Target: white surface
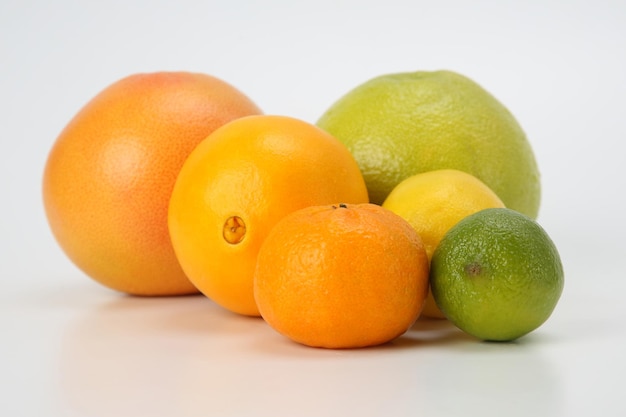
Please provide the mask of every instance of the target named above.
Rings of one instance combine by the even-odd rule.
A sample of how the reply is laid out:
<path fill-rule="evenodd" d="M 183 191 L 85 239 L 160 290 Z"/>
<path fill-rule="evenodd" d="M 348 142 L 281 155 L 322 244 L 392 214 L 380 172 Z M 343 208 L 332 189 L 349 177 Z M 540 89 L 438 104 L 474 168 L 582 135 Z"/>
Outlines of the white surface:
<path fill-rule="evenodd" d="M 1 220 L 0 363 L 0 415 L 5 416 L 442 416 L 626 416 L 623 396 L 626 306 L 623 258 L 625 169 L 623 143 L 626 132 L 626 3 L 619 1 L 379 1 L 322 1 L 308 2 L 249 1 L 37 2 L 0 2 L 0 141 Z M 340 95 L 361 82 L 382 73 L 449 68 L 475 79 L 511 109 L 527 132 L 541 168 L 544 193 L 539 221 L 558 244 L 566 270 L 566 287 L 560 303 L 550 320 L 536 332 L 514 344 L 486 344 L 468 338 L 446 323 L 422 322 L 395 343 L 378 348 L 350 351 L 329 351 L 299 347 L 276 334 L 261 321 L 228 314 L 203 297 L 140 299 L 118 295 L 92 282 L 67 261 L 49 233 L 42 207 L 39 187 L 46 155 L 60 130 L 86 101 L 111 82 L 135 72 L 179 69 L 204 72 L 223 78 L 248 94 L 268 113 L 291 115 L 312 122 Z"/>

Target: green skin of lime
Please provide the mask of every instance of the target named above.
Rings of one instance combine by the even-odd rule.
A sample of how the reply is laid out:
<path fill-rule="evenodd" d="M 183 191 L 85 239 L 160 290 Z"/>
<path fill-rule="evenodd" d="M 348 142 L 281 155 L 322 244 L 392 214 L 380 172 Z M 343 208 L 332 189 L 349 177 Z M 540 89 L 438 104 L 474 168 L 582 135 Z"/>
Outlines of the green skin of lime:
<path fill-rule="evenodd" d="M 551 315 L 561 295 L 564 284 L 564 273 L 559 254 L 554 244 L 543 228 L 529 217 L 510 209 L 496 208 L 483 210 L 465 218 L 448 231 L 433 254 L 430 277 L 433 296 L 438 306 L 449 320 L 466 333 L 487 341 L 512 341 L 533 331 L 543 324 Z"/>

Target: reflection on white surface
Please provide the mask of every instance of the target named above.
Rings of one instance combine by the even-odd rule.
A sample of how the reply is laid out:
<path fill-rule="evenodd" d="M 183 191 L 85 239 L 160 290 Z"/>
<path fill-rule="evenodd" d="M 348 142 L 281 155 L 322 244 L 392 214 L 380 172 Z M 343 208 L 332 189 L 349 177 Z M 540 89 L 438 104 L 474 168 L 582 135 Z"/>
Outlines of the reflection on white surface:
<path fill-rule="evenodd" d="M 482 343 L 464 335 L 445 321 L 420 321 L 404 336 L 389 344 L 374 348 L 355 350 L 329 350 L 309 348 L 293 343 L 276 333 L 260 319 L 237 316 L 221 309 L 202 296 L 152 299 L 121 297 L 78 315 L 69 323 L 62 337 L 59 374 L 62 407 L 72 416 L 204 416 L 291 415 L 306 416 L 361 415 L 369 416 L 456 415 L 478 412 L 482 415 L 500 415 L 505 404 L 507 416 L 560 415 L 561 382 L 548 361 L 543 359 L 533 344 L 542 342 L 531 337 L 514 344 Z"/>

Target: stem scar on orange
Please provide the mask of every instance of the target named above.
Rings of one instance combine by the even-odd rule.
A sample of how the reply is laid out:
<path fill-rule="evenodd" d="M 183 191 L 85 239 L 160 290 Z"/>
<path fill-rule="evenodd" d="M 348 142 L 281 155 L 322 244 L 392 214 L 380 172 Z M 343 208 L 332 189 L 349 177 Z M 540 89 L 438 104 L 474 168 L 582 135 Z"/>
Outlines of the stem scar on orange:
<path fill-rule="evenodd" d="M 260 249 L 254 277 L 254 295 L 262 316 L 268 324 L 280 333 L 295 341 L 308 346 L 331 348 L 353 348 L 377 345 L 390 341 L 406 332 L 419 316 L 428 291 L 429 260 L 420 237 L 409 223 L 389 210 L 373 204 L 341 204 L 309 207 L 297 211 L 285 217 L 273 228 Z"/>
<path fill-rule="evenodd" d="M 56 239 L 69 258 L 91 278 L 115 290 L 138 295 L 171 295 L 197 293 L 197 289 L 187 279 L 174 254 L 167 227 L 167 211 L 171 192 L 180 169 L 192 149 L 216 128 L 236 118 L 261 113 L 260 109 L 246 96 L 225 81 L 204 74 L 181 72 L 158 72 L 128 76 L 105 88 L 80 110 L 59 135 L 48 157 L 43 180 L 43 198 L 48 222 Z"/>
<path fill-rule="evenodd" d="M 346 147 L 332 136 L 313 125 L 297 119 L 281 116 L 249 116 L 228 123 L 209 135 L 190 155 L 180 172 L 172 194 L 169 209 L 169 229 L 175 252 L 185 273 L 198 289 L 213 301 L 229 310 L 243 315 L 258 316 L 259 312 L 253 296 L 253 276 L 258 250 L 272 227 L 287 214 L 304 207 L 341 201 L 352 203 L 368 202 L 367 190 L 358 166 Z"/>

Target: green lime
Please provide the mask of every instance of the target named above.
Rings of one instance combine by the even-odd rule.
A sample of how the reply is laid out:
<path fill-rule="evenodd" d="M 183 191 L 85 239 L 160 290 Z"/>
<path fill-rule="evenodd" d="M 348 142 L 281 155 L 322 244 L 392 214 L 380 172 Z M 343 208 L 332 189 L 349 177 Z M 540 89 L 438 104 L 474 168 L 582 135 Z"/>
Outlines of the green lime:
<path fill-rule="evenodd" d="M 492 95 L 467 77 L 448 71 L 422 72 L 383 75 L 370 80 L 346 93 L 322 115 L 317 124 L 343 142 L 353 154 L 365 178 L 371 202 L 381 204 L 398 183 L 414 174 L 440 169 L 455 169 L 472 174 L 494 191 L 506 206 L 536 219 L 540 203 L 540 178 L 534 154 L 524 132 L 512 114 Z"/>
<path fill-rule="evenodd" d="M 564 284 L 564 274 L 559 254 L 553 242 L 543 228 L 536 222 L 523 214 L 507 208 L 489 208 L 466 217 L 450 229 L 444 236 L 432 257 L 430 277 L 432 293 L 437 304 L 446 317 L 462 330 L 480 339 L 495 341 L 508 341 L 516 339 L 534 330 L 544 323 L 552 313 L 561 295 Z"/>

